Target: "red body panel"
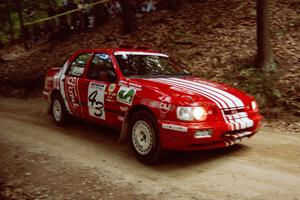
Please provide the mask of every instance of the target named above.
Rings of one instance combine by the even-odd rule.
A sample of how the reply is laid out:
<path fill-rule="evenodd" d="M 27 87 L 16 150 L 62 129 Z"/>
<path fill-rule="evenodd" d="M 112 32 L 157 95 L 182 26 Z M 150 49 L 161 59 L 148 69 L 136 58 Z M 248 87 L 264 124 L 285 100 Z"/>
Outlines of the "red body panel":
<path fill-rule="evenodd" d="M 195 150 L 224 147 L 232 145 L 247 137 L 253 136 L 258 130 L 261 124 L 262 118 L 257 109 L 253 110 L 250 104 L 255 98 L 238 90 L 225 85 L 209 81 L 194 77 L 147 78 L 126 78 L 122 73 L 117 63 L 114 52 L 119 51 L 130 51 L 148 53 L 153 51 L 143 51 L 119 49 L 99 49 L 95 50 L 85 50 L 76 52 L 62 68 L 53 68 L 48 71 L 45 82 L 45 87 L 43 93 L 44 98 L 51 104 L 51 96 L 54 91 L 58 92 L 62 95 L 69 113 L 84 119 L 98 123 L 115 127 L 120 129 L 128 112 L 136 106 L 141 106 L 146 107 L 151 110 L 157 121 L 162 147 L 166 149 L 187 150 Z M 104 53 L 108 55 L 114 67 L 117 78 L 116 82 L 95 81 L 87 78 L 87 71 L 91 64 L 92 55 L 85 67 L 85 71 L 81 77 L 71 77 L 66 75 L 66 72 L 69 67 L 71 62 L 81 53 L 89 53 L 94 54 L 99 52 Z M 202 121 L 192 121 L 188 122 L 179 120 L 176 114 L 176 110 L 178 106 L 185 107 L 193 107 L 200 106 L 206 109 L 208 114 L 206 120 Z M 195 138 L 195 132 L 209 129 L 212 133 L 210 137 Z"/>

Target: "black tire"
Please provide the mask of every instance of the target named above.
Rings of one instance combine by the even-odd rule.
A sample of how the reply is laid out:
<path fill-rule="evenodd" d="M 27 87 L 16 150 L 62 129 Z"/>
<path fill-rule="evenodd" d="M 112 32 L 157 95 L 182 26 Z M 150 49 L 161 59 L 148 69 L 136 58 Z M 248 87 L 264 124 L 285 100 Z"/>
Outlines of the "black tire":
<path fill-rule="evenodd" d="M 52 99 L 51 109 L 51 113 L 54 120 L 59 126 L 64 126 L 68 123 L 69 119 L 70 118 L 65 106 L 64 102 L 62 98 L 59 94 L 55 94 Z"/>
<path fill-rule="evenodd" d="M 156 163 L 162 159 L 164 152 L 161 147 L 161 145 L 157 123 L 154 117 L 149 112 L 145 111 L 139 111 L 134 113 L 130 120 L 129 129 L 129 136 L 131 149 L 134 153 L 138 160 L 146 164 L 152 164 Z"/>

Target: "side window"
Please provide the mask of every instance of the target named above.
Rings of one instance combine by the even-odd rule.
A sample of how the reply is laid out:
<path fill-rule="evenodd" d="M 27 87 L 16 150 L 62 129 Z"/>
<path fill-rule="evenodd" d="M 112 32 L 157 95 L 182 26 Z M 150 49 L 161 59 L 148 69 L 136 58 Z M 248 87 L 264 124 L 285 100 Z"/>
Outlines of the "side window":
<path fill-rule="evenodd" d="M 72 76 L 81 77 L 84 72 L 85 67 L 91 55 L 91 53 L 82 53 L 84 54 L 80 54 L 71 64 L 67 73 L 67 75 Z"/>
<path fill-rule="evenodd" d="M 87 76 L 88 79 L 101 81 L 108 82 L 116 82 L 116 75 L 113 64 L 109 56 L 109 55 L 102 53 L 96 53 L 93 58 L 88 71 Z"/>

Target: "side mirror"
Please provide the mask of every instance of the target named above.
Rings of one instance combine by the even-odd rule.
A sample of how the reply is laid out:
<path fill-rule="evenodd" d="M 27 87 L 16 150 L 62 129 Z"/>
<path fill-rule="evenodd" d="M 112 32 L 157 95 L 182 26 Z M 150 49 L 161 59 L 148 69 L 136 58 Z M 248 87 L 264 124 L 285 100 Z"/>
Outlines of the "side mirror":
<path fill-rule="evenodd" d="M 117 74 L 116 76 L 115 72 L 111 71 L 108 71 L 107 77 L 109 82 L 114 83 L 118 82 L 117 81 Z"/>

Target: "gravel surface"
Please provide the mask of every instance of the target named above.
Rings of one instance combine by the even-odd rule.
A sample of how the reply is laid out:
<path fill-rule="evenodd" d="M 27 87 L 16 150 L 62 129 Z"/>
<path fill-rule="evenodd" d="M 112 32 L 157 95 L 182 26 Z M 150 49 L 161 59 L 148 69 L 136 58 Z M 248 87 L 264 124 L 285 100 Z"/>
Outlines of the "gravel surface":
<path fill-rule="evenodd" d="M 299 132 L 285 131 L 270 127 L 264 128 L 254 137 L 230 148 L 216 150 L 195 152 L 171 152 L 166 160 L 155 166 L 147 166 L 138 162 L 130 151 L 127 144 L 117 144 L 118 132 L 107 128 L 77 121 L 65 128 L 57 127 L 52 120 L 44 111 L 45 103 L 38 99 L 23 100 L 13 99 L 0 99 L 0 199 L 126 199 L 211 199 L 232 199 L 236 200 L 245 199 L 289 199 L 296 200 L 300 199 L 300 136 Z"/>

